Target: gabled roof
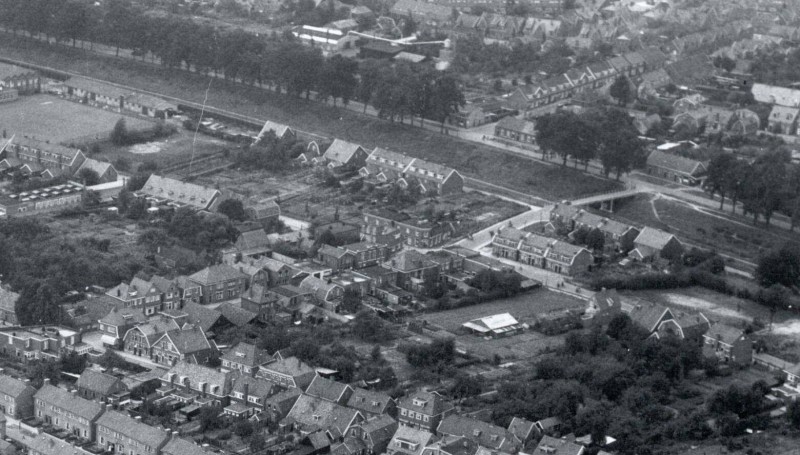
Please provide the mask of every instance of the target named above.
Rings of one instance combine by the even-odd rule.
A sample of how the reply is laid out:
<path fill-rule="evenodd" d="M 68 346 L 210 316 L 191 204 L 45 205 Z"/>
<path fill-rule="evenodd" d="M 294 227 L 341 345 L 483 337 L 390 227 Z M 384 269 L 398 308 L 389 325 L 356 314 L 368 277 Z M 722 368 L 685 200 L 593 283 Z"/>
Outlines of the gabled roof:
<path fill-rule="evenodd" d="M 107 395 L 113 392 L 115 387 L 122 382 L 120 379 L 114 376 L 103 373 L 99 371 L 87 368 L 81 374 L 75 385 L 79 388 L 89 390 L 102 395 Z"/>
<path fill-rule="evenodd" d="M 531 436 L 534 431 L 535 427 L 534 422 L 529 421 L 523 418 L 517 417 L 513 417 L 509 425 L 508 430 L 511 433 L 518 439 L 521 441 L 527 441 Z"/>
<path fill-rule="evenodd" d="M 440 395 L 434 392 L 420 391 L 416 391 L 408 394 L 399 400 L 398 407 L 411 410 L 425 415 L 432 416 L 440 415 L 454 406 L 449 403 Z"/>
<path fill-rule="evenodd" d="M 238 270 L 226 264 L 218 264 L 206 268 L 189 276 L 189 279 L 204 286 L 211 285 L 230 280 L 247 278 L 246 276 Z"/>
<path fill-rule="evenodd" d="M 376 445 L 388 442 L 393 436 L 398 426 L 397 420 L 386 414 L 375 416 L 367 420 L 360 425 L 362 429 L 373 445 Z"/>
<path fill-rule="evenodd" d="M 278 138 L 282 138 L 287 132 L 291 134 L 293 131 L 291 128 L 285 125 L 270 121 L 266 121 L 259 133 L 257 137 L 257 142 L 261 140 L 265 134 L 272 130 Z"/>
<path fill-rule="evenodd" d="M 677 172 L 691 176 L 704 172 L 706 168 L 705 164 L 699 161 L 670 153 L 664 152 L 657 150 L 653 150 L 647 158 L 647 165 L 659 167 Z"/>
<path fill-rule="evenodd" d="M 775 104 L 790 107 L 800 107 L 800 90 L 758 83 L 754 83 L 752 89 L 752 93 L 756 101 L 768 104 Z"/>
<path fill-rule="evenodd" d="M 33 391 L 34 389 L 30 384 L 4 374 L 0 374 L 0 393 L 8 395 L 12 397 L 17 397 L 27 390 Z"/>
<path fill-rule="evenodd" d="M 155 452 L 169 437 L 168 433 L 163 430 L 146 424 L 129 416 L 113 410 L 108 410 L 97 420 L 97 425 L 106 427 L 131 439 L 153 448 Z"/>
<path fill-rule="evenodd" d="M 485 422 L 475 419 L 455 414 L 451 414 L 444 418 L 440 423 L 437 429 L 437 433 L 444 435 L 455 436 L 461 436 L 470 439 L 481 446 L 502 451 L 506 453 L 511 453 L 516 449 L 520 448 L 521 442 L 512 434 L 504 428 Z"/>
<path fill-rule="evenodd" d="M 238 327 L 242 327 L 248 324 L 257 318 L 257 314 L 242 308 L 241 307 L 229 302 L 218 306 L 217 309 L 226 319 Z"/>
<path fill-rule="evenodd" d="M 109 170 L 114 169 L 112 164 L 110 163 L 99 161 L 91 158 L 87 158 L 81 165 L 75 175 L 83 169 L 89 169 L 95 171 L 101 179 Z"/>
<path fill-rule="evenodd" d="M 333 258 L 339 259 L 347 255 L 348 253 L 346 249 L 334 246 L 324 244 L 318 249 L 318 254 L 325 256 L 335 257 Z"/>
<path fill-rule="evenodd" d="M 393 401 L 391 397 L 385 393 L 365 389 L 358 387 L 353 387 L 353 392 L 348 400 L 346 405 L 351 408 L 357 409 L 366 413 L 379 414 L 385 413 L 388 407 Z"/>
<path fill-rule="evenodd" d="M 602 289 L 602 290 L 594 294 L 591 299 L 592 302 L 597 305 L 598 309 L 602 310 L 607 309 L 614 309 L 612 308 L 621 309 L 621 301 L 619 295 L 615 289 Z"/>
<path fill-rule="evenodd" d="M 290 411 L 287 417 L 293 420 L 302 426 L 305 431 L 313 431 L 317 429 L 330 432 L 335 435 L 344 435 L 350 426 L 363 418 L 359 411 L 345 407 L 323 399 L 304 394 L 299 397 Z"/>
<path fill-rule="evenodd" d="M 309 395 L 329 401 L 336 402 L 338 403 L 347 392 L 352 392 L 352 388 L 345 384 L 316 375 L 306 390 L 305 393 Z"/>
<path fill-rule="evenodd" d="M 402 272 L 410 272 L 416 270 L 435 267 L 437 264 L 425 255 L 415 250 L 404 250 L 397 254 L 389 261 L 385 265 L 390 268 Z"/>
<path fill-rule="evenodd" d="M 150 346 L 163 336 L 163 334 L 170 330 L 180 329 L 175 319 L 163 317 L 165 318 L 152 318 L 145 323 L 137 325 L 128 330 L 124 337 L 127 337 L 127 333 L 130 333 L 135 330 L 145 336 Z"/>
<path fill-rule="evenodd" d="M 190 384 L 194 389 L 202 383 L 206 384 L 210 392 L 212 386 L 216 386 L 220 387 L 218 395 L 226 395 L 230 392 L 232 374 L 228 372 L 223 372 L 213 368 L 186 362 L 178 362 L 160 378 L 162 381 L 167 383 L 174 382 L 181 385 L 185 379 L 189 380 Z"/>
<path fill-rule="evenodd" d="M 178 203 L 191 206 L 200 209 L 208 209 L 213 203 L 217 197 L 221 194 L 218 190 L 191 183 L 187 183 L 172 178 L 164 177 L 152 174 L 139 192 L 149 196 L 174 201 Z"/>
<path fill-rule="evenodd" d="M 274 362 L 262 366 L 260 370 L 267 371 L 271 371 L 292 377 L 296 377 L 316 373 L 314 369 L 310 366 L 296 357 L 291 356 L 285 359 L 278 360 Z"/>
<path fill-rule="evenodd" d="M 268 236 L 264 229 L 259 229 L 241 233 L 238 237 L 235 244 L 238 249 L 243 251 L 248 250 L 269 247 L 270 243 Z"/>
<path fill-rule="evenodd" d="M 248 395 L 259 397 L 259 398 L 272 396 L 276 386 L 271 382 L 262 378 L 253 377 L 246 375 L 238 375 L 234 377 L 233 382 L 232 392 L 245 393 L 245 387 Z"/>
<path fill-rule="evenodd" d="M 104 408 L 102 404 L 81 398 L 65 389 L 59 388 L 49 384 L 44 384 L 35 395 L 35 399 L 44 401 L 46 404 L 56 406 L 62 409 L 68 410 L 74 414 L 91 422 L 95 419 L 103 412 Z"/>
<path fill-rule="evenodd" d="M 358 151 L 362 150 L 365 154 L 366 152 L 360 145 L 341 140 L 336 138 L 323 155 L 323 158 L 342 165 L 349 164 Z"/>
<path fill-rule="evenodd" d="M 637 245 L 643 245 L 658 250 L 662 249 L 673 239 L 677 239 L 674 235 L 661 230 L 645 226 L 633 242 Z"/>
<path fill-rule="evenodd" d="M 583 446 L 563 439 L 557 439 L 550 436 L 544 435 L 531 455 L 579 455 L 583 454 L 585 450 Z"/>
<path fill-rule="evenodd" d="M 704 336 L 728 344 L 732 344 L 745 334 L 744 330 L 720 323 L 717 323 L 710 327 Z"/>
<path fill-rule="evenodd" d="M 192 302 L 187 302 L 182 310 L 189 315 L 187 319 L 188 323 L 197 325 L 205 331 L 208 331 L 221 320 L 225 320 L 224 316 L 218 310 L 206 307 L 202 305 Z"/>
<path fill-rule="evenodd" d="M 188 440 L 178 437 L 172 437 L 162 449 L 161 452 L 165 455 L 202 455 L 210 453 L 202 447 Z"/>
<path fill-rule="evenodd" d="M 649 332 L 653 332 L 658 328 L 658 324 L 666 317 L 671 317 L 670 310 L 666 307 L 655 303 L 642 301 L 634 305 L 629 315 L 632 321 Z"/>
<path fill-rule="evenodd" d="M 472 320 L 464 324 L 465 327 L 481 332 L 488 332 L 516 325 L 520 323 L 509 313 L 503 313 Z"/>
<path fill-rule="evenodd" d="M 390 444 L 393 451 L 408 455 L 420 455 L 429 444 L 438 440 L 438 437 L 430 432 L 403 425 L 397 428 Z M 402 443 L 407 443 L 402 445 Z"/>
<path fill-rule="evenodd" d="M 167 332 L 162 336 L 170 340 L 180 355 L 190 355 L 194 353 L 212 348 L 202 328 L 195 325 L 183 329 L 171 330 Z"/>
<path fill-rule="evenodd" d="M 318 278 L 312 275 L 309 275 L 299 283 L 299 288 L 303 290 L 314 294 L 316 298 L 323 301 L 327 301 L 329 298 L 329 293 L 337 288 L 341 289 L 341 286 L 327 280 Z"/>
<path fill-rule="evenodd" d="M 534 136 L 536 133 L 535 126 L 534 122 L 529 121 L 510 116 L 506 116 L 497 123 L 496 127 Z"/>
<path fill-rule="evenodd" d="M 43 150 L 58 155 L 62 159 L 64 164 L 72 165 L 76 159 L 76 158 L 84 154 L 78 149 L 64 146 L 59 144 L 41 141 L 27 137 L 23 135 L 17 134 L 14 139 L 10 147 L 26 147 L 30 150 Z"/>
<path fill-rule="evenodd" d="M 267 351 L 258 348 L 253 344 L 242 342 L 239 343 L 223 355 L 221 359 L 251 367 L 255 367 L 263 364 L 267 362 L 272 358 Z"/>

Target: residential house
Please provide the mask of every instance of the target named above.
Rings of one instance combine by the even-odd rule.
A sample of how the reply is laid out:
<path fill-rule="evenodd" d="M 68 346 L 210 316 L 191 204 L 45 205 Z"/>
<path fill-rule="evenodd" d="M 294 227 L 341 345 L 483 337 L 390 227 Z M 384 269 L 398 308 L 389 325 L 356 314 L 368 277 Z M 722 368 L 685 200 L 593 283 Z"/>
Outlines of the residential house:
<path fill-rule="evenodd" d="M 129 330 L 136 325 L 146 322 L 147 318 L 139 309 L 129 308 L 118 308 L 114 307 L 109 313 L 99 320 L 99 328 L 103 335 L 101 339 L 104 345 L 115 346 L 120 346 L 124 337 Z"/>
<path fill-rule="evenodd" d="M 389 248 L 383 244 L 368 242 L 360 242 L 343 245 L 341 248 L 353 257 L 353 268 L 358 269 L 364 268 L 379 264 L 387 259 L 389 252 Z"/>
<path fill-rule="evenodd" d="M 468 98 L 463 106 L 459 107 L 457 112 L 453 113 L 448 119 L 448 123 L 463 128 L 472 128 L 496 121 L 499 116 L 509 113 L 506 104 L 503 100 L 484 96 Z"/>
<path fill-rule="evenodd" d="M 79 149 L 65 146 L 58 144 L 42 141 L 18 134 L 13 139 L 0 154 L 0 159 L 7 160 L 11 164 L 12 160 L 15 167 L 19 167 L 28 174 L 52 178 L 52 177 L 64 175 L 70 177 L 76 173 L 86 159 L 86 157 Z"/>
<path fill-rule="evenodd" d="M 252 262 L 253 265 L 261 268 L 266 271 L 267 277 L 266 288 L 270 289 L 275 287 L 289 284 L 294 270 L 287 264 L 278 260 L 266 257 L 262 257 Z"/>
<path fill-rule="evenodd" d="M 600 292 L 595 293 L 587 302 L 586 308 L 583 314 L 582 319 L 585 325 L 597 326 L 602 327 L 607 326 L 613 318 L 621 313 L 621 300 L 616 290 L 603 288 Z"/>
<path fill-rule="evenodd" d="M 294 387 L 292 387 L 269 397 L 265 400 L 264 409 L 265 407 L 264 413 L 267 419 L 273 422 L 278 422 L 285 418 L 294 405 L 297 400 L 303 393 L 301 389 Z"/>
<path fill-rule="evenodd" d="M 630 318 L 634 323 L 656 338 L 661 338 L 667 336 L 675 336 L 682 339 L 687 339 L 702 342 L 704 334 L 708 331 L 710 324 L 707 318 L 701 313 L 689 313 L 671 309 L 655 303 L 641 301 L 631 309 Z"/>
<path fill-rule="evenodd" d="M 271 382 L 261 378 L 256 378 L 245 375 L 235 375 L 230 396 L 231 402 L 228 406 L 224 408 L 224 413 L 236 417 L 249 417 L 265 410 L 265 404 L 269 397 L 275 394 L 277 386 Z"/>
<path fill-rule="evenodd" d="M 396 402 L 386 393 L 365 389 L 358 387 L 352 387 L 352 393 L 346 403 L 347 407 L 359 410 L 364 416 L 369 418 L 370 416 L 386 414 L 392 416 L 396 416 Z"/>
<path fill-rule="evenodd" d="M 492 244 L 492 251 L 493 255 L 518 261 L 520 260 L 520 247 L 523 240 L 527 237 L 529 233 L 512 227 L 508 227 L 501 230 L 493 237 Z"/>
<path fill-rule="evenodd" d="M 650 96 L 657 96 L 658 90 L 668 86 L 668 85 L 672 83 L 670 76 L 663 68 L 660 68 L 655 70 L 647 72 L 641 75 L 641 81 L 638 86 L 637 91 L 639 97 Z"/>
<path fill-rule="evenodd" d="M 78 389 L 78 395 L 85 399 L 103 402 L 106 402 L 113 395 L 127 392 L 128 388 L 120 378 L 87 367 L 81 374 L 74 386 Z"/>
<path fill-rule="evenodd" d="M 531 455 L 584 455 L 586 452 L 585 447 L 581 445 L 566 439 L 560 439 L 545 435 L 541 439 Z"/>
<path fill-rule="evenodd" d="M 221 363 L 222 369 L 230 371 L 238 371 L 246 375 L 251 376 L 255 375 L 261 365 L 269 362 L 273 359 L 266 351 L 258 348 L 253 344 L 244 342 L 240 342 L 224 354 L 221 358 Z"/>
<path fill-rule="evenodd" d="M 513 453 L 522 448 L 522 442 L 514 436 L 511 432 L 504 428 L 472 418 L 456 414 L 449 414 L 441 421 L 436 430 L 437 434 L 443 437 L 464 437 L 483 447 L 504 453 Z"/>
<path fill-rule="evenodd" d="M 351 269 L 353 266 L 353 255 L 349 253 L 346 249 L 325 244 L 323 244 L 319 249 L 317 253 L 317 260 L 325 266 L 330 268 L 335 272 L 345 269 Z"/>
<path fill-rule="evenodd" d="M 188 277 L 188 279 L 202 287 L 201 304 L 211 304 L 220 303 L 233 300 L 240 298 L 246 287 L 246 276 L 238 270 L 228 265 L 222 264 L 218 264 L 206 268 Z"/>
<path fill-rule="evenodd" d="M 797 120 L 800 109 L 796 108 L 774 105 L 768 117 L 768 128 L 770 132 L 780 134 L 791 135 L 795 134 L 797 127 Z"/>
<path fill-rule="evenodd" d="M 640 230 L 634 227 L 624 223 L 594 214 L 580 208 L 570 220 L 572 231 L 580 229 L 589 231 L 595 229 L 599 230 L 604 236 L 606 248 L 622 252 L 626 252 L 632 249 L 635 238 L 640 234 Z"/>
<path fill-rule="evenodd" d="M 70 433 L 89 441 L 95 441 L 95 426 L 98 419 L 104 411 L 104 405 L 80 397 L 75 393 L 49 384 L 49 380 L 45 378 L 45 384 L 34 394 L 34 412 L 36 418 L 53 427 L 66 430 Z"/>
<path fill-rule="evenodd" d="M 161 310 L 162 298 L 162 292 L 153 283 L 144 280 L 138 277 L 134 277 L 130 283 L 121 283 L 115 287 L 106 292 L 106 295 L 118 300 L 124 308 L 130 308 L 139 309 L 147 316 L 153 315 Z"/>
<path fill-rule="evenodd" d="M 452 412 L 453 406 L 437 393 L 420 390 L 408 394 L 399 400 L 397 406 L 399 411 L 398 415 L 398 419 L 401 426 L 406 426 L 434 433 L 443 419 Z"/>
<path fill-rule="evenodd" d="M 254 145 L 258 143 L 263 139 L 264 135 L 271 131 L 275 134 L 278 139 L 289 138 L 293 139 L 297 137 L 296 132 L 288 126 L 280 124 L 270 121 L 266 121 L 262 128 L 258 134 L 256 139 Z"/>
<path fill-rule="evenodd" d="M 10 64 L 4 63 L 0 63 L 0 90 L 7 90 L 5 91 L 15 90 L 19 93 L 24 94 L 32 94 L 41 91 L 41 78 L 37 72 L 33 70 Z"/>
<path fill-rule="evenodd" d="M 91 350 L 91 346 L 83 342 L 81 333 L 63 326 L 43 326 L 11 327 L 0 328 L 0 352 L 6 355 L 15 357 L 21 360 L 28 361 L 44 359 L 49 360 L 57 360 L 68 354 L 73 352 L 80 355 L 86 354 Z"/>
<path fill-rule="evenodd" d="M 536 144 L 536 134 L 534 122 L 520 119 L 511 116 L 502 118 L 495 126 L 495 136 L 500 138 L 507 139 L 525 144 Z"/>
<path fill-rule="evenodd" d="M 331 441 L 337 440 L 347 434 L 352 427 L 365 420 L 358 410 L 347 408 L 330 401 L 304 394 L 300 395 L 285 419 L 291 421 L 295 429 L 306 435 L 321 430 L 326 433 Z"/>
<path fill-rule="evenodd" d="M 510 228 L 505 228 L 494 236 L 492 243 L 493 253 L 498 256 L 512 259 L 516 261 L 553 271 L 560 274 L 571 275 L 587 270 L 595 262 L 592 254 L 585 248 L 554 239 Z"/>
<path fill-rule="evenodd" d="M 0 374 L 0 406 L 0 410 L 4 415 L 20 420 L 34 416 L 34 396 L 36 389 L 32 387 L 29 381 L 23 381 L 4 374 Z"/>
<path fill-rule="evenodd" d="M 641 232 L 634 241 L 634 248 L 629 254 L 629 256 L 639 260 L 661 257 L 667 259 L 679 258 L 683 251 L 683 245 L 674 235 L 654 228 L 644 227 Z"/>
<path fill-rule="evenodd" d="M 214 368 L 183 362 L 178 362 L 160 378 L 161 386 L 156 392 L 162 396 L 172 396 L 185 403 L 194 402 L 200 405 L 223 406 L 228 404 L 231 391 L 234 374 L 218 370 Z"/>
<path fill-rule="evenodd" d="M 438 438 L 432 431 L 428 431 L 401 424 L 397 429 L 386 449 L 386 455 L 421 455 L 424 449 L 430 444 L 438 440 Z"/>
<path fill-rule="evenodd" d="M 20 296 L 19 294 L 11 290 L 9 286 L 2 283 L 0 283 L 0 322 L 11 325 L 18 325 L 18 320 L 16 314 L 16 303 Z"/>
<path fill-rule="evenodd" d="M 217 309 L 211 308 L 195 303 L 187 303 L 182 310 L 184 316 L 178 318 L 179 325 L 190 324 L 200 327 L 208 336 L 230 327 L 233 324 Z"/>
<path fill-rule="evenodd" d="M 396 286 L 407 291 L 414 292 L 421 290 L 426 283 L 435 282 L 439 281 L 440 269 L 439 264 L 423 254 L 415 250 L 404 250 L 399 253 L 383 264 L 383 267 L 388 269 L 396 273 Z"/>
<path fill-rule="evenodd" d="M 257 284 L 248 289 L 242 296 L 241 304 L 242 308 L 256 315 L 255 317 L 258 321 L 265 322 L 269 321 L 275 315 L 278 299 L 274 293 L 270 292 L 267 288 Z"/>
<path fill-rule="evenodd" d="M 511 421 L 508 428 L 508 432 L 515 436 L 523 445 L 533 439 L 536 435 L 536 428 L 535 423 L 519 417 L 514 416 Z"/>
<path fill-rule="evenodd" d="M 123 346 L 125 351 L 134 355 L 147 358 L 151 358 L 153 345 L 168 331 L 180 329 L 178 324 L 174 319 L 163 317 L 161 318 L 152 318 L 145 323 L 137 325 L 129 329 L 123 336 Z"/>
<path fill-rule="evenodd" d="M 143 423 L 139 420 L 113 410 L 107 410 L 97 421 L 97 443 L 111 453 L 123 455 L 146 455 L 159 454 L 162 448 L 169 440 L 169 433 L 161 429 Z"/>
<path fill-rule="evenodd" d="M 329 167 L 349 167 L 357 170 L 364 166 L 369 153 L 360 145 L 337 139 L 335 139 L 322 156 L 327 162 Z"/>
<path fill-rule="evenodd" d="M 253 257 L 257 258 L 265 255 L 271 252 L 271 243 L 264 229 L 257 229 L 240 233 L 234 245 L 235 249 L 241 254 L 242 258 Z"/>
<path fill-rule="evenodd" d="M 562 426 L 562 422 L 560 418 L 556 417 L 549 417 L 544 419 L 539 420 L 534 423 L 535 427 L 535 431 L 540 435 L 545 435 L 552 436 L 560 430 Z"/>
<path fill-rule="evenodd" d="M 375 455 L 384 454 L 389 444 L 398 428 L 398 424 L 396 420 L 390 416 L 384 414 L 374 416 L 351 427 L 347 434 L 347 436 L 360 440 L 366 447 L 366 453 L 370 455 Z"/>
<path fill-rule="evenodd" d="M 309 292 L 321 303 L 330 303 L 338 301 L 344 296 L 344 289 L 340 286 L 334 283 L 329 279 L 323 279 L 310 275 L 302 280 L 298 287 L 302 290 Z"/>
<path fill-rule="evenodd" d="M 209 455 L 211 452 L 195 443 L 183 438 L 178 437 L 173 433 L 172 437 L 168 441 L 161 450 L 161 455 Z"/>
<path fill-rule="evenodd" d="M 249 218 L 249 219 L 263 223 L 275 221 L 279 219 L 281 212 L 279 204 L 273 199 L 253 203 L 249 203 L 245 205 L 245 212 Z"/>
<path fill-rule="evenodd" d="M 305 391 L 306 394 L 342 405 L 346 404 L 353 393 L 353 389 L 349 385 L 342 383 L 316 375 Z"/>
<path fill-rule="evenodd" d="M 64 82 L 65 91 L 64 96 L 69 99 L 78 100 L 84 103 L 114 110 L 116 112 L 128 112 L 154 118 L 167 118 L 177 110 L 177 106 L 158 97 L 128 90 L 119 86 L 91 79 L 79 77 L 72 77 Z"/>
<path fill-rule="evenodd" d="M 215 189 L 166 177 L 162 177 L 155 174 L 152 174 L 142 188 L 134 193 L 137 197 L 144 198 L 153 205 L 167 205 L 175 207 L 180 207 L 187 206 L 197 210 L 204 210 L 209 211 L 221 195 L 220 191 Z"/>
<path fill-rule="evenodd" d="M 150 283 L 161 293 L 161 310 L 177 310 L 181 308 L 182 304 L 181 289 L 177 280 L 178 279 L 170 279 L 156 275 L 155 275 L 150 279 Z"/>
<path fill-rule="evenodd" d="M 706 163 L 681 156 L 657 150 L 653 150 L 648 157 L 646 165 L 647 173 L 657 177 L 687 185 L 695 185 L 701 182 L 707 171 Z"/>
<path fill-rule="evenodd" d="M 289 358 L 277 360 L 268 364 L 262 365 L 256 373 L 257 377 L 263 378 L 283 387 L 290 388 L 298 388 L 304 390 L 313 380 L 317 374 L 315 370 L 306 363 L 295 357 L 287 357 Z"/>
<path fill-rule="evenodd" d="M 201 327 L 194 325 L 187 325 L 180 329 L 170 330 L 166 332 L 152 344 L 150 358 L 161 365 L 172 366 L 180 361 L 200 364 L 206 362 L 215 350 L 215 349 L 208 340 L 205 333 Z"/>
<path fill-rule="evenodd" d="M 728 362 L 742 366 L 748 365 L 752 363 L 753 351 L 753 339 L 744 330 L 732 327 L 721 323 L 717 323 L 710 327 L 708 331 L 703 335 L 703 349 L 706 356 L 715 357 L 724 362 Z"/>
<path fill-rule="evenodd" d="M 412 158 L 402 154 L 377 147 L 369 156 L 366 161 L 366 165 L 359 171 L 362 176 L 373 176 L 380 182 L 396 182 L 404 187 L 413 184 L 419 185 L 423 193 L 433 192 L 440 195 L 463 192 L 463 177 L 454 169 L 417 158 Z"/>
<path fill-rule="evenodd" d="M 438 246 L 450 239 L 452 232 L 451 227 L 447 224 L 433 222 L 426 220 L 412 217 L 406 213 L 389 210 L 365 210 L 364 215 L 364 222 L 361 229 L 365 239 L 370 242 L 388 244 L 393 241 L 392 237 L 399 236 L 407 247 L 430 248 Z"/>
<path fill-rule="evenodd" d="M 748 109 L 737 109 L 734 114 L 729 131 L 731 135 L 746 136 L 746 135 L 755 134 L 760 129 L 761 125 L 759 115 Z"/>
<path fill-rule="evenodd" d="M 259 267 L 248 262 L 237 262 L 231 265 L 245 276 L 245 291 L 256 284 L 258 285 L 265 286 L 269 280 L 268 272 L 260 267 Z"/>
<path fill-rule="evenodd" d="M 91 158 L 86 158 L 75 173 L 76 178 L 84 168 L 96 172 L 99 178 L 99 183 L 105 183 L 114 182 L 118 180 L 119 175 L 117 171 L 111 163 L 96 160 Z"/>

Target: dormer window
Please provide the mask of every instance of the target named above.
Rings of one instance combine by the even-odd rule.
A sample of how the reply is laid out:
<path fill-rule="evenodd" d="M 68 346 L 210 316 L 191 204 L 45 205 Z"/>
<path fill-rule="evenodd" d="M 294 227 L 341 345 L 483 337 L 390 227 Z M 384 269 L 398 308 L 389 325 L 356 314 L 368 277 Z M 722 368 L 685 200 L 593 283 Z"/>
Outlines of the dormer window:
<path fill-rule="evenodd" d="M 477 429 L 476 428 L 473 432 L 473 436 L 475 437 L 479 437 L 481 434 L 481 430 Z"/>
<path fill-rule="evenodd" d="M 320 416 L 315 414 L 314 416 L 313 414 L 313 419 L 314 421 L 318 421 L 320 420 Z"/>
<path fill-rule="evenodd" d="M 424 407 L 427 403 L 427 401 L 419 398 L 414 398 L 412 401 L 413 405 L 415 406 Z"/>

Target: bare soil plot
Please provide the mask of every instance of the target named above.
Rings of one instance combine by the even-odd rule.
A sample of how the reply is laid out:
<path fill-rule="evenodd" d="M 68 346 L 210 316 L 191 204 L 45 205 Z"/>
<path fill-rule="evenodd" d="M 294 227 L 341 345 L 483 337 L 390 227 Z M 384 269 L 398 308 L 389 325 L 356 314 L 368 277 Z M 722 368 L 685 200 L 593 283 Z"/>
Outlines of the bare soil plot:
<path fill-rule="evenodd" d="M 127 116 L 99 108 L 84 105 L 76 102 L 68 101 L 52 95 L 21 96 L 18 100 L 0 105 L 0 129 L 4 130 L 9 138 L 14 134 L 27 136 L 56 143 L 78 143 L 105 138 L 112 130 L 117 121 L 124 117 L 128 128 L 137 129 L 151 126 L 152 122 L 140 118 Z"/>
<path fill-rule="evenodd" d="M 523 333 L 507 337 L 487 340 L 475 335 L 461 335 L 456 338 L 457 343 L 466 347 L 468 354 L 487 360 L 493 359 L 495 355 L 499 355 L 503 360 L 518 359 L 531 359 L 563 344 L 563 336 L 547 336 L 531 330 Z"/>
<path fill-rule="evenodd" d="M 463 323 L 478 318 L 508 312 L 520 322 L 532 322 L 537 316 L 556 311 L 581 308 L 585 306 L 585 301 L 562 294 L 544 289 L 539 289 L 534 291 L 518 295 L 508 299 L 504 299 L 457 309 L 421 315 L 417 318 L 426 321 L 430 324 L 438 325 L 450 332 L 456 333 Z"/>

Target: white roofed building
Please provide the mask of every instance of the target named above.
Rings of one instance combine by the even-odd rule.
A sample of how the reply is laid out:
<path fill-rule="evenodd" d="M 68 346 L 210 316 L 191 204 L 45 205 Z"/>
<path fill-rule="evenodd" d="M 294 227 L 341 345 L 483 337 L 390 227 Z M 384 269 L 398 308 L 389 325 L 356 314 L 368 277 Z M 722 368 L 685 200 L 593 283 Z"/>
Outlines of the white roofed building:
<path fill-rule="evenodd" d="M 349 34 L 347 31 L 337 28 L 323 27 L 318 27 L 307 25 L 302 25 L 293 29 L 292 34 L 304 44 L 321 49 L 324 56 L 332 55 L 340 52 L 343 50 L 352 48 L 357 37 Z"/>
<path fill-rule="evenodd" d="M 509 313 L 503 313 L 476 319 L 466 322 L 462 326 L 469 331 L 480 336 L 490 336 L 495 337 L 512 335 L 517 333 L 524 329 L 524 325 L 517 320 Z"/>

